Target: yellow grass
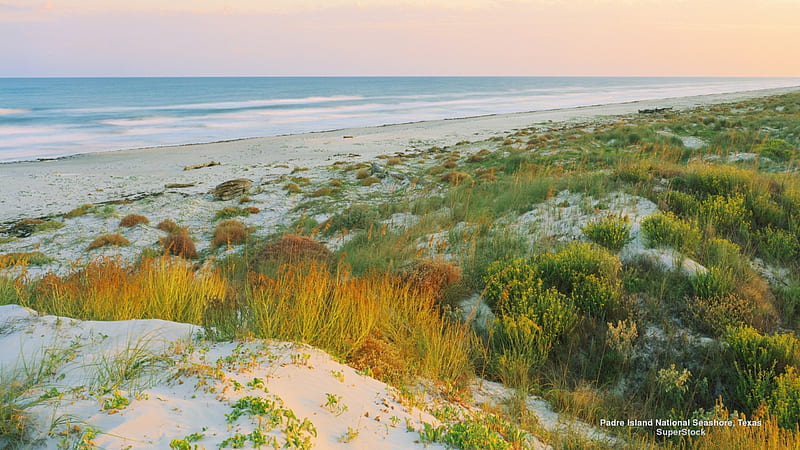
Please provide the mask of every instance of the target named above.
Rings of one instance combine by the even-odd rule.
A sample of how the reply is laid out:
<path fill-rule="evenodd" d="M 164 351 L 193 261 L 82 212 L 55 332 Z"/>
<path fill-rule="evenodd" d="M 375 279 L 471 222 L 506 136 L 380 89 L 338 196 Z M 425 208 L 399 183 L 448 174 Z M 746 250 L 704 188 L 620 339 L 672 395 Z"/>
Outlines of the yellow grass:
<path fill-rule="evenodd" d="M 429 290 L 412 290 L 408 285 L 389 275 L 373 273 L 362 277 L 354 277 L 344 268 L 337 274 L 332 274 L 325 265 L 313 262 L 296 266 L 286 266 L 273 278 L 260 275 L 251 277 L 248 290 L 249 305 L 253 316 L 250 328 L 257 336 L 284 340 L 301 341 L 326 350 L 346 359 L 361 359 L 364 346 L 373 346 L 376 338 L 393 350 L 385 355 L 395 361 L 399 353 L 407 366 L 402 372 L 450 382 L 463 381 L 472 371 L 470 359 L 471 333 L 466 327 L 445 321 L 434 304 L 434 294 Z"/>
<path fill-rule="evenodd" d="M 227 288 L 227 282 L 216 273 L 207 271 L 195 272 L 191 263 L 166 256 L 155 258 L 146 258 L 135 268 L 116 259 L 102 259 L 92 262 L 85 268 L 73 274 L 62 277 L 50 273 L 34 285 L 30 293 L 23 301 L 24 305 L 43 313 L 90 320 L 121 320 L 155 318 L 180 322 L 200 324 L 206 307 L 212 301 L 224 298 Z"/>

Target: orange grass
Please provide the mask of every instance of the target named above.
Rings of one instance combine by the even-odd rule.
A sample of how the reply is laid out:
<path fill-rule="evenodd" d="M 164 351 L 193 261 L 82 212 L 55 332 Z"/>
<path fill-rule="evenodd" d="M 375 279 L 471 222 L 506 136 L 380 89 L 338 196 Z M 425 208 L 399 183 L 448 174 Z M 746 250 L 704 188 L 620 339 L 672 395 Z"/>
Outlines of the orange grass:
<path fill-rule="evenodd" d="M 473 371 L 470 354 L 473 343 L 471 331 L 464 326 L 446 321 L 435 305 L 435 298 L 431 290 L 414 290 L 397 278 L 386 274 L 373 273 L 355 278 L 345 268 L 331 274 L 326 265 L 312 261 L 306 264 L 284 266 L 274 278 L 252 274 L 247 291 L 251 321 L 248 328 L 260 337 L 304 342 L 323 349 L 346 359 L 361 359 L 364 347 L 370 345 L 370 336 L 378 336 L 399 353 L 390 356 L 394 360 L 401 354 L 407 366 L 402 372 L 448 382 L 464 381 Z"/>
<path fill-rule="evenodd" d="M 249 233 L 247 229 L 240 221 L 233 219 L 229 219 L 221 222 L 216 226 L 211 244 L 211 248 L 214 249 L 224 245 L 229 246 L 245 242 Z"/>
<path fill-rule="evenodd" d="M 737 416 L 733 414 L 729 415 L 727 409 L 718 404 L 722 412 L 722 419 L 732 420 L 736 426 L 737 419 L 746 420 L 761 420 L 760 426 L 710 427 L 706 429 L 707 435 L 694 438 L 686 438 L 668 448 L 706 450 L 749 450 L 753 449 L 774 450 L 796 449 L 800 448 L 800 429 L 796 426 L 794 430 L 788 430 L 779 427 L 777 419 L 771 416 L 748 418 L 743 414 Z"/>
<path fill-rule="evenodd" d="M 194 271 L 191 263 L 166 256 L 155 258 L 144 258 L 137 267 L 123 263 L 118 259 L 99 259 L 90 263 L 84 268 L 74 273 L 63 277 L 52 274 L 47 275 L 33 285 L 30 294 L 23 299 L 24 305 L 43 313 L 87 320 L 121 320 L 154 318 L 180 322 L 200 324 L 207 305 L 212 301 L 224 298 L 228 283 L 214 271 Z"/>
<path fill-rule="evenodd" d="M 119 226 L 124 227 L 132 227 L 139 224 L 149 224 L 149 219 L 143 215 L 135 214 L 129 214 L 123 218 L 120 222 Z"/>

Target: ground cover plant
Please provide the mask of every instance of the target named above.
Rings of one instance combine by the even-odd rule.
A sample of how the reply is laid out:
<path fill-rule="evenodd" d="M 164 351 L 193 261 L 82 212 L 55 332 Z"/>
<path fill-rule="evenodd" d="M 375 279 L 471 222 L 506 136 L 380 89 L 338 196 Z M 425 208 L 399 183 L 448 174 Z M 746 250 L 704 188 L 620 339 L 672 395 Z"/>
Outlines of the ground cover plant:
<path fill-rule="evenodd" d="M 29 279 L 10 274 L 0 279 L 0 303 L 21 303 L 43 313 L 102 320 L 152 317 L 204 325 L 219 339 L 254 337 L 304 342 L 327 351 L 360 370 L 404 388 L 428 379 L 453 399 L 468 395 L 469 382 L 478 375 L 517 389 L 519 397 L 492 415 L 454 417 L 420 431 L 420 440 L 467 448 L 524 448 L 528 434 L 563 447 L 760 448 L 766 441 L 778 448 L 797 446 L 800 390 L 797 330 L 800 325 L 800 181 L 797 177 L 800 136 L 800 93 L 678 112 L 599 119 L 589 124 L 540 124 L 486 141 L 415 150 L 414 154 L 369 164 L 335 164 L 319 177 L 312 171 L 273 183 L 281 195 L 299 198 L 289 224 L 259 233 L 239 222 L 259 210 L 230 206 L 217 209 L 207 232 L 191 230 L 211 248 L 198 252 L 187 230 L 165 220 L 156 227 L 168 233 L 159 249 L 131 264 L 113 260 L 94 261 L 72 272 Z M 663 438 L 647 427 L 603 428 L 601 418 L 644 418 L 760 420 L 760 427 L 711 427 L 705 436 Z M 543 430 L 524 414 L 529 393 L 542 396 L 567 416 L 578 418 L 621 440 L 612 445 Z M 3 255 L 6 267 L 32 265 L 34 257 Z M 93 209 L 88 206 L 64 218 L 75 221 Z M 343 431 L 343 440 L 358 442 L 357 430 Z M 330 409 L 336 411 L 337 397 L 329 397 Z"/>

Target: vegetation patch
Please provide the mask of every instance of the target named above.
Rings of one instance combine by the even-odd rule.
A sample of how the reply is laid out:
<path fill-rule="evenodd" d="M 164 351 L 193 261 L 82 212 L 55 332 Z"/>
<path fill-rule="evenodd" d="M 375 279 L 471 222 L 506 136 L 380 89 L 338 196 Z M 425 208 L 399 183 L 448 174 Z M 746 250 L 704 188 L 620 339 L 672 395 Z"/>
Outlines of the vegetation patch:
<path fill-rule="evenodd" d="M 87 248 L 87 250 L 91 250 L 107 246 L 126 246 L 130 245 L 130 241 L 123 236 L 117 233 L 111 233 L 99 236 L 92 241 Z"/>
<path fill-rule="evenodd" d="M 139 224 L 149 224 L 149 219 L 143 215 L 135 214 L 129 214 L 120 221 L 119 226 L 124 227 L 132 227 Z"/>

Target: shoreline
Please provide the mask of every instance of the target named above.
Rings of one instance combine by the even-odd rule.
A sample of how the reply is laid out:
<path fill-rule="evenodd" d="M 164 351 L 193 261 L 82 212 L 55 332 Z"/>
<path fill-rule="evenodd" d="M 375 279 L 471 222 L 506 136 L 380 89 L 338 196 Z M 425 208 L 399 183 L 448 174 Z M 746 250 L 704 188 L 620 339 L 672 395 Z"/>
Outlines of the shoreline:
<path fill-rule="evenodd" d="M 670 107 L 678 111 L 711 104 L 731 102 L 798 91 L 800 87 L 777 88 L 584 106 L 569 108 L 401 123 L 264 137 L 246 138 L 205 143 L 196 143 L 85 153 L 49 159 L 0 163 L 1 178 L 11 188 L 0 191 L 0 223 L 10 222 L 26 217 L 41 217 L 64 213 L 84 203 L 102 203 L 131 197 L 164 193 L 168 184 L 193 184 L 179 191 L 185 195 L 204 194 L 224 180 L 243 177 L 261 179 L 276 174 L 275 166 L 288 164 L 304 168 L 315 168 L 330 164 L 336 159 L 359 161 L 369 160 L 379 155 L 438 146 L 443 147 L 462 141 L 480 141 L 519 129 L 543 123 L 572 123 L 637 113 L 639 109 Z M 221 165 L 195 170 L 183 170 L 189 166 L 210 162 L 219 161 Z"/>

